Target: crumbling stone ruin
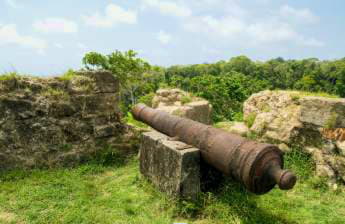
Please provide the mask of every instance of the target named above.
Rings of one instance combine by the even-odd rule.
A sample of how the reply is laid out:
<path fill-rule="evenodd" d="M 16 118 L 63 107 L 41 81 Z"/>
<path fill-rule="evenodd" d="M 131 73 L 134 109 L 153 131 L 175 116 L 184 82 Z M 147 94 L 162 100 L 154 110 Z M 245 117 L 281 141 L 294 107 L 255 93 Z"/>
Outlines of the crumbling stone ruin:
<path fill-rule="evenodd" d="M 80 72 L 71 77 L 50 78 L 14 77 L 0 81 L 0 169 L 51 167 L 63 165 L 70 166 L 86 160 L 111 147 L 120 148 L 126 144 L 126 136 L 130 136 L 126 126 L 121 123 L 118 102 L 119 83 L 111 73 L 100 71 L 98 72 Z"/>
<path fill-rule="evenodd" d="M 171 114 L 187 118 L 206 124 L 212 124 L 212 108 L 211 104 L 207 101 L 203 99 L 197 97 L 193 97 L 191 94 L 186 92 L 179 89 L 159 89 L 156 93 L 155 97 L 153 99 L 152 103 L 153 107 L 162 110 Z"/>
<path fill-rule="evenodd" d="M 299 148 L 311 154 L 316 166 L 316 175 L 328 178 L 330 184 L 336 188 L 336 181 L 345 182 L 345 99 L 321 97 L 295 91 L 264 91 L 253 95 L 244 103 L 244 119 L 247 126 L 247 131 L 243 126 L 245 124 L 237 125 L 242 133 L 246 132 L 266 142 L 276 143 L 283 150 L 287 152 L 294 148 Z"/>

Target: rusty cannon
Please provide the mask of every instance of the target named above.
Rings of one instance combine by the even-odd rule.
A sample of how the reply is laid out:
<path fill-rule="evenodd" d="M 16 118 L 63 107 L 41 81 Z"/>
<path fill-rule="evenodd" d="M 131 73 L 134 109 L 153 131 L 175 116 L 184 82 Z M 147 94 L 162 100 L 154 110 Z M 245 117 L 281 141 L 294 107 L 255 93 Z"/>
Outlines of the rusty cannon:
<path fill-rule="evenodd" d="M 256 142 L 211 126 L 200 123 L 189 119 L 178 117 L 156 109 L 153 109 L 143 104 L 139 104 L 133 107 L 132 112 L 134 118 L 147 124 L 158 131 L 185 143 L 191 145 L 200 149 L 201 157 L 210 165 L 226 175 L 232 177 L 241 183 L 251 192 L 258 194 L 263 194 L 269 192 L 277 183 L 280 189 L 285 190 L 292 189 L 296 182 L 296 177 L 292 172 L 283 169 L 283 154 L 277 146 L 273 145 Z"/>

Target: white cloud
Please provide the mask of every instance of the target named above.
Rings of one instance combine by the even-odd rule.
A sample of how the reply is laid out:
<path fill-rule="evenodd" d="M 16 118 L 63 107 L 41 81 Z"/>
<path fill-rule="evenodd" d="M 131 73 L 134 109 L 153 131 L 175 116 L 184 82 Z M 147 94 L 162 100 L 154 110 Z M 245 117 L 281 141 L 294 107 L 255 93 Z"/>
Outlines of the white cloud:
<path fill-rule="evenodd" d="M 307 8 L 301 9 L 296 9 L 288 5 L 285 5 L 281 7 L 279 11 L 281 16 L 285 17 L 286 18 L 290 18 L 295 20 L 301 23 L 314 23 L 319 21 L 319 18 L 311 12 L 311 10 Z"/>
<path fill-rule="evenodd" d="M 33 27 L 36 30 L 40 32 L 47 33 L 74 33 L 78 32 L 78 24 L 73 21 L 68 20 L 63 18 L 46 18 L 45 20 L 39 21 L 34 22 Z"/>
<path fill-rule="evenodd" d="M 137 22 L 137 15 L 136 11 L 126 10 L 117 5 L 113 4 L 109 4 L 106 8 L 105 13 L 105 15 L 102 15 L 98 12 L 91 16 L 83 16 L 83 18 L 86 24 L 90 26 L 103 27 L 104 27 L 108 28 L 113 26 L 116 24 L 124 23 L 125 24 L 136 24 Z"/>
<path fill-rule="evenodd" d="M 190 20 L 184 25 L 186 30 L 197 33 L 203 33 L 217 40 L 231 41 L 235 44 L 242 44 L 244 45 L 249 44 L 257 46 L 264 44 L 287 43 L 293 43 L 297 45 L 320 47 L 324 45 L 322 42 L 315 39 L 308 39 L 296 31 L 292 26 L 287 23 L 269 20 L 265 20 L 258 22 L 249 22 L 239 17 L 226 16 L 222 18 L 217 18 L 210 16 L 205 16 L 203 17 L 197 17 Z"/>
<path fill-rule="evenodd" d="M 196 17 L 191 20 L 185 24 L 185 28 L 190 31 L 195 32 L 202 32 L 223 37 L 229 37 L 237 34 L 244 31 L 246 28 L 246 24 L 242 21 L 239 19 L 229 16 L 219 19 L 216 18 L 212 16 L 206 16 L 202 17 Z"/>
<path fill-rule="evenodd" d="M 171 42 L 172 38 L 173 37 L 169 34 L 163 31 L 160 31 L 157 35 L 157 39 L 163 44 L 167 44 Z"/>
<path fill-rule="evenodd" d="M 306 46 L 315 47 L 321 47 L 325 46 L 325 43 L 314 38 L 311 38 L 307 39 L 303 37 L 302 37 L 301 41 L 302 45 Z"/>
<path fill-rule="evenodd" d="M 250 24 L 247 28 L 246 32 L 250 35 L 252 39 L 258 42 L 264 43 L 268 43 L 281 42 L 288 41 L 296 39 L 298 39 L 298 33 L 287 24 L 283 23 L 273 23 L 268 22 L 264 23 L 258 23 Z"/>
<path fill-rule="evenodd" d="M 6 0 L 6 2 L 10 7 L 14 8 L 18 8 L 19 6 L 16 0 Z"/>
<path fill-rule="evenodd" d="M 29 48 L 35 49 L 40 53 L 42 54 L 47 47 L 47 44 L 45 40 L 38 38 L 30 36 L 20 35 L 17 31 L 16 25 L 14 24 L 10 24 L 6 25 L 0 25 L 0 45 L 3 45 L 14 44 Z"/>
<path fill-rule="evenodd" d="M 150 0 L 149 0 L 142 0 L 144 8 L 153 8 L 159 10 L 161 14 L 166 15 L 174 16 L 179 17 L 187 17 L 192 15 L 192 11 L 185 5 L 179 4 L 173 1 Z"/>
<path fill-rule="evenodd" d="M 62 49 L 63 47 L 63 45 L 59 43 L 56 43 L 53 45 L 57 48 Z"/>

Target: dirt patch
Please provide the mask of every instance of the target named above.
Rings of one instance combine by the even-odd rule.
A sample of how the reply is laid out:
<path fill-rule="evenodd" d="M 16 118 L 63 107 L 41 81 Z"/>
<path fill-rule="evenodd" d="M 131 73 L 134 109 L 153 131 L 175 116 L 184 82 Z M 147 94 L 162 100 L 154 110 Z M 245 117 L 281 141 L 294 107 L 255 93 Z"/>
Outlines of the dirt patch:
<path fill-rule="evenodd" d="M 15 214 L 7 212 L 0 211 L 0 222 L 3 223 L 1 222 L 8 223 L 24 223 L 17 220 L 17 216 Z"/>

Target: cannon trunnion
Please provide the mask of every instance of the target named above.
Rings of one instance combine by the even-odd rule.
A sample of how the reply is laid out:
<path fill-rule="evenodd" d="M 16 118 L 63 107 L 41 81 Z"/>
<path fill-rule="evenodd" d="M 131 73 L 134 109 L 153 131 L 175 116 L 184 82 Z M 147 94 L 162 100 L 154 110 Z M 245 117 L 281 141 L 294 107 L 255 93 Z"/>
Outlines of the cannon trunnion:
<path fill-rule="evenodd" d="M 134 118 L 147 124 L 156 130 L 185 143 L 191 145 L 200 149 L 201 156 L 207 163 L 226 175 L 231 176 L 241 183 L 250 191 L 256 194 L 263 194 L 269 192 L 277 183 L 280 189 L 285 190 L 292 189 L 296 182 L 296 177 L 292 172 L 283 169 L 283 154 L 279 148 L 274 145 L 261 143 L 243 138 L 243 137 L 188 119 L 175 116 L 159 110 L 151 108 L 143 104 L 139 104 L 133 107 L 132 112 Z"/>

